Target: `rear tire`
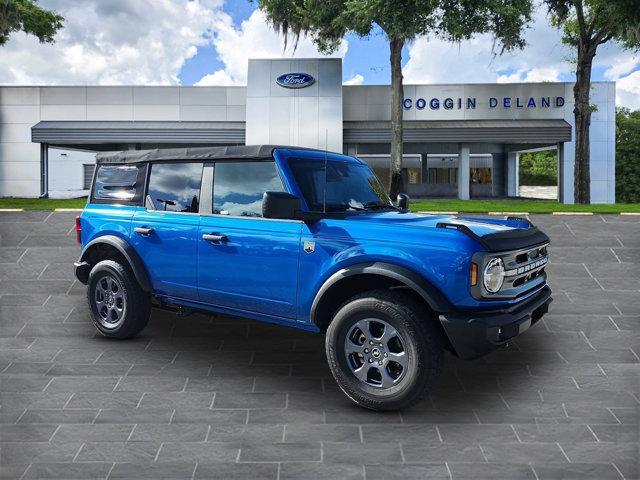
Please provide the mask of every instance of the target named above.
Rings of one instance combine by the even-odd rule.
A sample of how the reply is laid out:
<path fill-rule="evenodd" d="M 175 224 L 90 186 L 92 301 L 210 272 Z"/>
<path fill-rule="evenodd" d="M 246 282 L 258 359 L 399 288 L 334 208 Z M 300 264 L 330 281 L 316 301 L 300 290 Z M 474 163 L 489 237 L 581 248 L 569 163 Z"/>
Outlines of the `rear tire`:
<path fill-rule="evenodd" d="M 124 339 L 133 337 L 145 328 L 149 320 L 151 309 L 150 295 L 143 291 L 130 269 L 113 260 L 103 260 L 95 265 L 90 272 L 87 287 L 87 297 L 94 325 L 105 337 Z"/>
<path fill-rule="evenodd" d="M 408 296 L 394 290 L 375 290 L 355 296 L 349 300 L 338 310 L 328 328 L 325 341 L 328 364 L 341 390 L 358 405 L 373 410 L 395 410 L 407 408 L 420 400 L 435 385 L 442 366 L 443 352 L 443 343 L 441 334 L 429 312 Z"/>

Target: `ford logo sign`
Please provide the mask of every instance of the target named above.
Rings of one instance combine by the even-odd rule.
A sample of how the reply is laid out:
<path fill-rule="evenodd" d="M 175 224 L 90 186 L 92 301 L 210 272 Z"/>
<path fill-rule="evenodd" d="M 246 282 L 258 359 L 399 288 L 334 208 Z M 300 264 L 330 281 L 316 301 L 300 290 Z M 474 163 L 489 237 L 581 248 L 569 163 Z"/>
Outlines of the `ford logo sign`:
<path fill-rule="evenodd" d="M 290 88 L 294 89 L 303 88 L 307 87 L 315 83 L 314 77 L 305 73 L 287 73 L 277 77 L 276 82 L 279 85 L 285 88 Z"/>

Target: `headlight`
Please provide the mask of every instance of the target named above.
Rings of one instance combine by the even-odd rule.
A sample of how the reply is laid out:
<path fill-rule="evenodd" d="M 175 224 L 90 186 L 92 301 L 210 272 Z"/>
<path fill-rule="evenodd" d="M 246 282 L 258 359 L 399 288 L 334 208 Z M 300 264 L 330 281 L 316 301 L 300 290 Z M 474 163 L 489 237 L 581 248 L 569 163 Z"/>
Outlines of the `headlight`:
<path fill-rule="evenodd" d="M 488 292 L 495 293 L 499 291 L 503 283 L 505 270 L 503 262 L 501 258 L 494 258 L 488 262 L 484 269 L 483 282 L 484 286 Z"/>

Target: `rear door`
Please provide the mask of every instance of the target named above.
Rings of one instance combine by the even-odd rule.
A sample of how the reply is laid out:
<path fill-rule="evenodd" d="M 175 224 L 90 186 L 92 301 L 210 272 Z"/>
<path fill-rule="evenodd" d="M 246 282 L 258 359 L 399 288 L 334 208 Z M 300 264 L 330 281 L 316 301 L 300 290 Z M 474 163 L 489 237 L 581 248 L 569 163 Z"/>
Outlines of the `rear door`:
<path fill-rule="evenodd" d="M 133 245 L 146 267 L 155 293 L 163 295 L 187 299 L 196 301 L 198 297 L 197 288 L 197 240 L 199 221 L 199 206 L 203 167 L 203 163 L 193 162 L 173 162 L 151 164 L 144 207 L 138 207 L 132 222 L 131 240 Z"/>
<path fill-rule="evenodd" d="M 200 301 L 236 310 L 252 312 L 287 318 L 295 318 L 298 259 L 302 221 L 262 219 L 262 198 L 265 191 L 284 191 L 283 185 L 273 160 L 267 161 L 231 161 L 217 162 L 212 170 L 213 180 L 213 191 L 209 214 L 203 214 L 199 228 L 198 284 Z"/>

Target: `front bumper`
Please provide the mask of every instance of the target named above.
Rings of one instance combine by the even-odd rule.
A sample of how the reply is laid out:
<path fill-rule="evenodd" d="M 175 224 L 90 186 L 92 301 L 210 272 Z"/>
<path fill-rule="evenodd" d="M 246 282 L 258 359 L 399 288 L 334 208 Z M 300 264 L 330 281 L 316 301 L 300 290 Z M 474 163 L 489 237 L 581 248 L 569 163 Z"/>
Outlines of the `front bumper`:
<path fill-rule="evenodd" d="M 439 318 L 456 354 L 462 359 L 472 359 L 488 353 L 498 348 L 526 330 L 548 312 L 549 305 L 552 301 L 551 290 L 547 285 L 536 294 L 522 302 L 503 309 L 494 310 L 464 311 L 440 314 Z"/>

